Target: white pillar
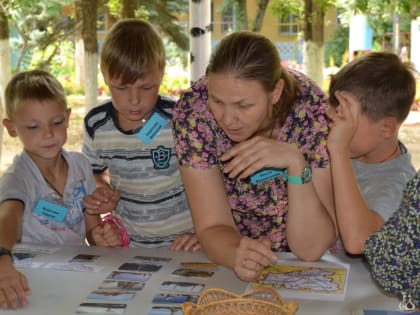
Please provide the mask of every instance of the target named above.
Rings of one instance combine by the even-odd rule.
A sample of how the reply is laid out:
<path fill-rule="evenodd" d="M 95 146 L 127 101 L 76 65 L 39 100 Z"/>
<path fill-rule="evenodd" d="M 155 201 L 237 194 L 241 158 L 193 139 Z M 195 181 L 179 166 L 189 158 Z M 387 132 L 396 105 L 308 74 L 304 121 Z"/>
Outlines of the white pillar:
<path fill-rule="evenodd" d="M 416 69 L 416 70 L 420 72 L 420 18 L 419 16 L 416 20 L 412 20 L 411 23 L 411 43 L 410 60 Z"/>
<path fill-rule="evenodd" d="M 205 74 L 205 70 L 208 64 L 211 52 L 211 0 L 190 0 L 189 10 L 190 46 L 189 66 L 190 68 L 190 81 L 192 82 L 196 80 L 200 77 Z"/>

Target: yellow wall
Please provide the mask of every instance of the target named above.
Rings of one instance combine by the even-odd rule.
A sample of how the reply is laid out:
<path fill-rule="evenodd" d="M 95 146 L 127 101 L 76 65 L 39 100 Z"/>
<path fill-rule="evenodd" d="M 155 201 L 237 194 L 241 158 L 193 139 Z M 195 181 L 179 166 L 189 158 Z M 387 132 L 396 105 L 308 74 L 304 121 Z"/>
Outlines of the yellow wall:
<path fill-rule="evenodd" d="M 263 34 L 275 42 L 295 42 L 299 41 L 298 36 L 281 36 L 279 33 L 279 16 L 274 16 L 270 9 L 267 9 L 263 21 L 261 32 Z M 212 13 L 213 21 L 213 35 L 212 33 L 213 40 L 219 40 L 223 35 L 221 32 L 221 24 L 222 18 L 221 11 L 221 7 L 224 0 L 212 0 L 213 14 Z M 335 9 L 330 9 L 326 14 L 325 18 L 324 33 L 326 42 L 330 38 L 336 26 L 336 14 Z M 255 17 L 257 10 L 257 0 L 251 0 L 247 2 L 248 22 L 250 23 Z"/>

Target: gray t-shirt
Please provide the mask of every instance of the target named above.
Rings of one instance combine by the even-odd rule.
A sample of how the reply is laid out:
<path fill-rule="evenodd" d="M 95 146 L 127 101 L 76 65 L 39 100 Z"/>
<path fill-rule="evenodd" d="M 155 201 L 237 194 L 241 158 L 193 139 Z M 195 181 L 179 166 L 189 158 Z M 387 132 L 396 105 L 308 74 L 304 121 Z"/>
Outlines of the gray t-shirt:
<path fill-rule="evenodd" d="M 377 164 L 367 164 L 353 160 L 352 162 L 355 174 L 362 194 L 368 207 L 379 214 L 386 221 L 398 207 L 401 201 L 403 190 L 407 183 L 416 173 L 415 169 L 411 161 L 411 157 L 404 145 L 400 142 L 400 147 L 403 153 L 395 159 Z"/>
<path fill-rule="evenodd" d="M 84 196 L 93 192 L 95 188 L 95 184 L 89 160 L 81 153 L 62 150 L 62 154 L 68 164 L 68 176 L 63 197 L 58 194 L 46 181 L 36 165 L 25 151 L 15 157 L 12 164 L 6 171 L 0 181 L 0 203 L 9 200 L 21 200 L 24 206 L 21 242 L 26 243 L 56 245 L 83 245 L 86 231 L 82 204 Z M 63 219 L 57 220 L 42 214 L 37 207 L 40 200 L 67 208 Z"/>

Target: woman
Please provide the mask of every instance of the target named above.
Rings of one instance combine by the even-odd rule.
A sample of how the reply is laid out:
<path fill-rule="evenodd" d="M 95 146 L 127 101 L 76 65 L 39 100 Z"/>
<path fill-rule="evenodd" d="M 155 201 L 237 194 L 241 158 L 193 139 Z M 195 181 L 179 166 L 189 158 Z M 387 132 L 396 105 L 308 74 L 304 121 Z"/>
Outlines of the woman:
<path fill-rule="evenodd" d="M 249 281 L 256 278 L 262 269 L 276 259 L 275 251 L 290 250 L 303 260 L 317 260 L 334 241 L 336 237 L 329 163 L 326 147 L 328 128 L 325 97 L 321 90 L 300 73 L 283 70 L 277 49 L 268 39 L 255 33 L 238 32 L 225 37 L 220 43 L 211 58 L 206 75 L 195 83 L 182 96 L 174 110 L 173 124 L 177 153 L 197 235 L 203 248 L 209 257 L 216 262 L 233 269 L 241 280 Z"/>

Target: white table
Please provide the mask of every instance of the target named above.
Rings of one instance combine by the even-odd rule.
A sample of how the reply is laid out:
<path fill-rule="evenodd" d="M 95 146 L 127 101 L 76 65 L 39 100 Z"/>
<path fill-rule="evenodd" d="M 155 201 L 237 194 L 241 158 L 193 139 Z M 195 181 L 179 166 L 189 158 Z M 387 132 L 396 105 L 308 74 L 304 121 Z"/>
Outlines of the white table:
<path fill-rule="evenodd" d="M 171 261 L 155 274 L 147 281 L 143 290 L 137 292 L 133 300 L 113 303 L 127 303 L 126 315 L 140 315 L 147 314 L 152 307 L 152 298 L 159 290 L 159 285 L 166 280 L 172 280 L 185 281 L 184 278 L 175 278 L 169 274 L 180 266 L 180 262 L 191 261 L 209 261 L 203 253 L 172 253 L 167 248 L 153 249 L 122 249 L 118 248 L 110 249 L 94 247 L 68 247 L 61 248 L 53 254 L 35 256 L 34 261 L 45 262 L 66 262 L 78 254 L 96 254 L 102 256 L 95 261 L 96 265 L 105 267 L 100 272 L 82 272 L 55 270 L 38 268 L 23 268 L 19 269 L 27 276 L 32 293 L 29 297 L 29 304 L 23 308 L 4 313 L 18 315 L 61 315 L 74 314 L 78 305 L 83 302 L 101 302 L 96 300 L 87 300 L 86 298 L 89 293 L 97 288 L 110 272 L 117 270 L 122 263 L 137 255 L 172 257 Z M 338 256 L 339 261 L 350 265 L 349 283 L 344 301 L 323 301 L 295 299 L 300 304 L 297 314 L 326 315 L 350 315 L 354 309 L 383 309 L 394 310 L 398 308 L 399 300 L 395 297 L 387 295 L 374 283 L 367 267 L 360 258 L 352 258 L 345 256 Z M 215 287 L 221 288 L 241 294 L 246 288 L 248 283 L 238 280 L 233 272 L 223 267 L 219 266 L 214 276 L 205 280 L 198 280 L 185 279 L 190 282 L 205 282 L 206 288 Z"/>

